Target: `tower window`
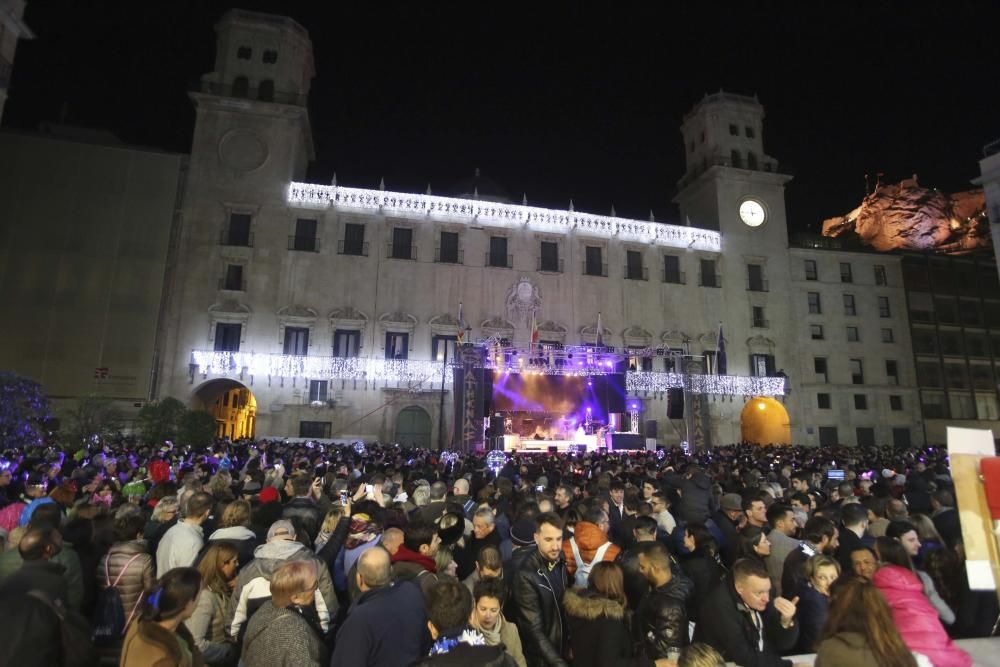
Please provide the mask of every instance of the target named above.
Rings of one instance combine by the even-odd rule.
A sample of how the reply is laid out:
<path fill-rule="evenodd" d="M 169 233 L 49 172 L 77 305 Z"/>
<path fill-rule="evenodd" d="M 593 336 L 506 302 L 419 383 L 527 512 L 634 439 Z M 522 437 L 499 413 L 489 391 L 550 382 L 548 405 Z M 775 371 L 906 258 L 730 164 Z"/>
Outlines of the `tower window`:
<path fill-rule="evenodd" d="M 278 54 L 276 50 L 264 50 L 262 58 L 263 63 L 268 64 L 272 64 L 276 63 Z"/>
<path fill-rule="evenodd" d="M 729 131 L 730 135 L 734 136 L 738 136 L 738 128 L 736 124 L 729 124 Z"/>
<path fill-rule="evenodd" d="M 243 98 L 247 97 L 249 93 L 249 82 L 246 76 L 238 76 L 233 81 L 232 92 L 232 96 Z"/>
<path fill-rule="evenodd" d="M 747 126 L 744 128 L 745 132 L 745 136 L 748 138 L 754 138 L 755 135 L 754 130 L 752 127 Z"/>
<path fill-rule="evenodd" d="M 732 167 L 737 168 L 742 168 L 742 160 L 741 155 L 738 150 L 731 150 L 731 159 Z"/>
<path fill-rule="evenodd" d="M 747 157 L 747 168 L 751 170 L 757 170 L 757 160 L 756 155 L 752 152 L 748 152 Z"/>
<path fill-rule="evenodd" d="M 262 101 L 274 101 L 274 84 L 273 80 L 264 80 L 260 82 L 258 89 L 258 99 Z"/>
<path fill-rule="evenodd" d="M 239 46 L 237 52 L 237 58 L 243 60 L 250 60 L 252 56 L 252 48 L 249 46 Z"/>

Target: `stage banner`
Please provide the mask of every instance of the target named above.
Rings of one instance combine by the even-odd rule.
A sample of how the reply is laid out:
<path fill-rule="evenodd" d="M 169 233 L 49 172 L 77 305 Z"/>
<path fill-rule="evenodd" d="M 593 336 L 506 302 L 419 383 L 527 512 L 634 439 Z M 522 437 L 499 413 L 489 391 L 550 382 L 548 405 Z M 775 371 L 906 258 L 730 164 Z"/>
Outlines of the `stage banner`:
<path fill-rule="evenodd" d="M 462 345 L 460 351 L 460 364 L 453 366 L 453 381 L 455 432 L 459 436 L 456 443 L 462 451 L 468 452 L 483 446 L 483 420 L 486 415 L 492 387 L 485 387 L 484 376 L 489 375 L 490 383 L 493 375 L 483 368 L 484 360 L 484 348 L 472 345 Z"/>

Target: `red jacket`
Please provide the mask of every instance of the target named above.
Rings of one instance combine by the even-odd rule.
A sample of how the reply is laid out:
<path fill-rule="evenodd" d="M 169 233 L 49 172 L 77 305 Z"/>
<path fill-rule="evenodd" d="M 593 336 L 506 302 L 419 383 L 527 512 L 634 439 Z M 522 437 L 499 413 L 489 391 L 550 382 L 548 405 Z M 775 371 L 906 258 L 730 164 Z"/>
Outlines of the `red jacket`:
<path fill-rule="evenodd" d="M 910 650 L 927 656 L 934 665 L 946 665 L 950 667 L 967 667 L 973 664 L 970 656 L 954 645 L 941 624 L 936 611 L 926 596 L 921 581 L 913 572 L 899 566 L 889 565 L 881 568 L 874 574 L 873 583 L 882 593 L 890 606 L 894 622 L 902 638 Z"/>

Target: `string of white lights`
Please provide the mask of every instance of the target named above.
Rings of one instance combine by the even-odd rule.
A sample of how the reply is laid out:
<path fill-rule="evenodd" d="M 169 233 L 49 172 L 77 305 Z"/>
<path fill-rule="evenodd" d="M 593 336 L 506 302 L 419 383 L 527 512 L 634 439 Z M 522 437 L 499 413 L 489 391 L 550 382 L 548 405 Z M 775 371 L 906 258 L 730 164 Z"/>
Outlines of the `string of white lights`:
<path fill-rule="evenodd" d="M 195 350 L 192 354 L 192 363 L 200 374 L 233 376 L 246 375 L 323 380 L 334 379 L 416 383 L 429 387 L 441 387 L 443 365 L 439 361 L 305 356 L 245 352 L 230 352 Z M 785 394 L 785 378 L 721 375 L 686 375 L 674 373 L 640 372 L 627 372 L 626 377 L 626 389 L 629 393 L 644 392 L 664 392 L 670 389 L 685 389 L 693 393 L 744 396 L 776 396 Z M 452 375 L 449 371 L 444 378 L 445 386 L 451 386 Z M 562 374 L 581 374 L 575 370 Z"/>
<path fill-rule="evenodd" d="M 595 236 L 613 237 L 671 247 L 719 252 L 721 248 L 721 236 L 719 232 L 683 226 L 657 223 L 571 211 L 564 211 L 521 205 L 348 187 L 291 182 L 288 187 L 286 201 L 291 206 L 310 208 L 326 208 L 332 205 L 337 207 L 381 210 L 387 213 L 412 216 L 432 216 L 470 223 L 481 222 L 511 227 L 524 226 L 565 231 L 573 229 Z"/>

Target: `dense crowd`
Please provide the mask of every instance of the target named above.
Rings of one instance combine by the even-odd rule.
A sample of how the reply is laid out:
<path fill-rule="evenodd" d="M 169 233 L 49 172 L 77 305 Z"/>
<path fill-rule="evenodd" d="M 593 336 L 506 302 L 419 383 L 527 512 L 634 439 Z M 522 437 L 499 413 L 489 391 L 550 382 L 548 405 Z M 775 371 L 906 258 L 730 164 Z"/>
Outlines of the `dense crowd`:
<path fill-rule="evenodd" d="M 690 454 L 678 449 L 657 452 L 511 456 L 504 460 L 375 444 L 346 446 L 288 441 L 219 441 L 210 447 L 152 446 L 125 440 L 90 444 L 70 456 L 54 448 L 0 453 L 0 665 L 236 666 L 591 665 L 649 666 L 792 665 L 787 656 L 816 653 L 816 665 L 962 667 L 972 661 L 952 640 L 991 635 L 1000 613 L 994 592 L 971 591 L 966 583 L 961 532 L 945 450 L 722 447 Z"/>

